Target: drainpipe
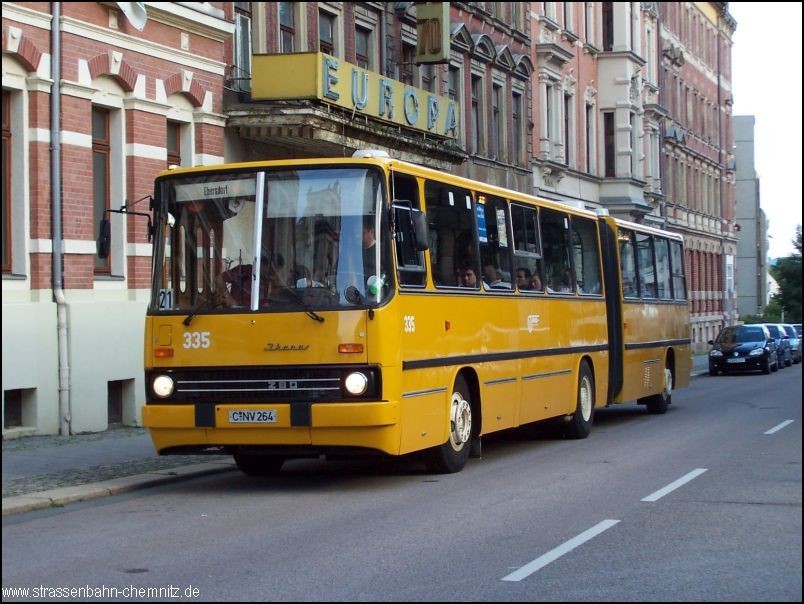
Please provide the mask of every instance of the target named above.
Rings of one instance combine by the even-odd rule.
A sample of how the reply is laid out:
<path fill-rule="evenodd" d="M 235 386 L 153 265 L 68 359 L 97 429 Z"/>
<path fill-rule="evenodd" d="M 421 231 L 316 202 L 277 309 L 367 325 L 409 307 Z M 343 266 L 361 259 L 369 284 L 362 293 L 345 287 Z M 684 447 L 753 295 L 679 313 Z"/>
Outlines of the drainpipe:
<path fill-rule="evenodd" d="M 58 378 L 60 436 L 70 436 L 71 430 L 70 375 L 68 341 L 68 307 L 63 288 L 62 253 L 62 226 L 61 219 L 62 211 L 61 188 L 60 99 L 60 64 L 61 60 L 60 41 L 60 2 L 52 2 L 51 40 L 51 76 L 52 80 L 51 99 L 51 155 L 50 162 L 52 219 L 52 272 L 53 292 L 57 308 Z"/>

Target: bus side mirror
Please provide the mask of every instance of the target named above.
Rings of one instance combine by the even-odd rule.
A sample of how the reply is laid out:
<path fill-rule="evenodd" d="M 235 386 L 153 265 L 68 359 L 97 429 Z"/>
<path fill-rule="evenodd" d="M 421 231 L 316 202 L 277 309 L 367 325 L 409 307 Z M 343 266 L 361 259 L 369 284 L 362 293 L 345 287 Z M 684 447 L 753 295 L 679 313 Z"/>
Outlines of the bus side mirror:
<path fill-rule="evenodd" d="M 429 249 L 429 228 L 425 214 L 419 210 L 415 209 L 411 209 L 411 216 L 413 232 L 415 239 L 414 243 L 416 251 L 424 251 Z"/>
<path fill-rule="evenodd" d="M 110 252 L 111 238 L 111 225 L 108 219 L 105 218 L 101 220 L 100 225 L 98 238 L 96 244 L 98 257 L 102 259 L 108 258 Z"/>

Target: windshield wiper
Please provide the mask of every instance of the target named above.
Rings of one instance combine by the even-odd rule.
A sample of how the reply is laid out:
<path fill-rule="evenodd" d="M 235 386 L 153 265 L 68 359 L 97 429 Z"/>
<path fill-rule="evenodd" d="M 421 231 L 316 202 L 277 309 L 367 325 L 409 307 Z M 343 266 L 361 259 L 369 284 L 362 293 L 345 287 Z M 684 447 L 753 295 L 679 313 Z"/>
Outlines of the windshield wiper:
<path fill-rule="evenodd" d="M 208 310 L 223 305 L 223 300 L 204 299 L 191 311 L 183 321 L 184 326 L 189 326 L 193 318 L 200 312 L 204 310 Z"/>
<path fill-rule="evenodd" d="M 290 295 L 302 308 L 307 316 L 318 322 L 324 322 L 325 319 L 319 315 L 307 305 L 304 301 L 293 289 L 286 285 L 283 290 Z"/>

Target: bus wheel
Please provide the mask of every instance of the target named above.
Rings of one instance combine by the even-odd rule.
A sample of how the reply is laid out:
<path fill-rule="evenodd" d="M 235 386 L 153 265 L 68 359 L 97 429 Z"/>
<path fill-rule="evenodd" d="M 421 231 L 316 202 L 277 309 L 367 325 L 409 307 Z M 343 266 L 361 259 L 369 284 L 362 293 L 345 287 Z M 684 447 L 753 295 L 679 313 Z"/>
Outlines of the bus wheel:
<path fill-rule="evenodd" d="M 446 442 L 428 452 L 427 463 L 428 469 L 434 473 L 455 473 L 463 469 L 469 457 L 471 445 L 472 429 L 472 410 L 470 392 L 464 377 L 459 376 L 456 380 L 451 399 L 449 425 L 449 436 Z"/>
<path fill-rule="evenodd" d="M 234 453 L 233 457 L 238 469 L 249 476 L 267 476 L 276 474 L 280 471 L 285 459 L 281 457 L 244 453 Z"/>
<path fill-rule="evenodd" d="M 583 361 L 580 366 L 578 382 L 578 386 L 576 410 L 573 414 L 566 417 L 566 423 L 564 427 L 564 433 L 567 438 L 580 439 L 586 438 L 590 434 L 594 413 L 594 381 L 587 362 Z"/>
<path fill-rule="evenodd" d="M 646 398 L 645 402 L 648 413 L 653 414 L 665 414 L 668 408 L 671 403 L 671 399 L 673 380 L 672 372 L 669 366 L 665 366 L 664 373 L 664 384 L 661 393 Z"/>

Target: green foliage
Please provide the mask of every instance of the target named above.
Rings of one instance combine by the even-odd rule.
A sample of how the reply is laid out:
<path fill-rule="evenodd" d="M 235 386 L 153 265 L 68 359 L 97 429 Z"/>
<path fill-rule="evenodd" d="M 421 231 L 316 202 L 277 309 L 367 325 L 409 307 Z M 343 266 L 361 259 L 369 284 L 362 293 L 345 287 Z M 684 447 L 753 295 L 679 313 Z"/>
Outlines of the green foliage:
<path fill-rule="evenodd" d="M 796 238 L 792 241 L 796 250 L 793 255 L 778 260 L 775 266 L 770 267 L 769 272 L 776 281 L 779 287 L 779 291 L 773 295 L 767 307 L 765 316 L 767 321 L 771 322 L 802 323 L 802 234 L 801 227 L 799 224 L 796 229 Z"/>

